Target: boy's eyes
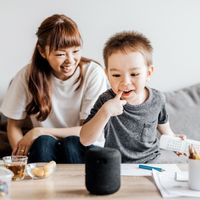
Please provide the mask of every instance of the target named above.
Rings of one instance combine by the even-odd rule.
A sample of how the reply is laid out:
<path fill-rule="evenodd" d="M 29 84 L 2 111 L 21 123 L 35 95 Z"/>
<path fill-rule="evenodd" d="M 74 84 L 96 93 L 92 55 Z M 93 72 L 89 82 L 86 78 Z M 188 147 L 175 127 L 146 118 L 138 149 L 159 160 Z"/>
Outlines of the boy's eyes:
<path fill-rule="evenodd" d="M 114 74 L 111 76 L 116 77 L 120 77 L 120 74 Z"/>
<path fill-rule="evenodd" d="M 79 49 L 77 49 L 73 51 L 73 53 L 77 53 L 81 50 Z"/>
<path fill-rule="evenodd" d="M 137 76 L 141 75 L 139 74 L 141 73 L 131 73 L 130 75 L 134 77 Z M 116 77 L 120 77 L 122 75 L 118 74 L 114 74 L 111 76 Z"/>
<path fill-rule="evenodd" d="M 138 76 L 140 74 L 138 73 L 132 73 L 131 76 Z"/>

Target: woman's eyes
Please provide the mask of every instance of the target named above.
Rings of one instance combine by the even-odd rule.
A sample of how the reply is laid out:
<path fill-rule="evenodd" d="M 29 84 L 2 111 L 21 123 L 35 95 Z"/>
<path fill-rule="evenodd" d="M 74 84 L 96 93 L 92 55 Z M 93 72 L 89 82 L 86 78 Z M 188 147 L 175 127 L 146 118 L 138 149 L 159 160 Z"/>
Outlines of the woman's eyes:
<path fill-rule="evenodd" d="M 55 56 L 66 56 L 68 54 L 66 53 L 55 53 Z M 72 51 L 73 54 L 75 54 L 79 52 L 81 50 L 79 49 Z"/>
<path fill-rule="evenodd" d="M 65 56 L 67 54 L 61 53 L 58 53 L 54 55 L 58 56 Z"/>

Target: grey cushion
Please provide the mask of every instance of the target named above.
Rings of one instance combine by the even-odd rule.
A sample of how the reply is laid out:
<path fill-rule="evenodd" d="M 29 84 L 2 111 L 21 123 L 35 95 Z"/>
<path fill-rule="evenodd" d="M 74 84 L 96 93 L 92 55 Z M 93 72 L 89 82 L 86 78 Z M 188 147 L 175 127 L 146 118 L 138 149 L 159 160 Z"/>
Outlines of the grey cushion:
<path fill-rule="evenodd" d="M 190 86 L 185 88 L 170 92 L 166 92 L 165 94 L 166 98 L 166 106 L 169 116 L 169 120 L 172 130 L 177 134 L 184 134 L 188 137 L 187 138 L 199 140 L 200 142 L 200 84 L 195 84 L 197 85 Z M 161 152 L 161 156 L 159 160 L 160 163 L 184 163 L 188 161 L 188 159 L 186 156 L 182 156 L 178 157 L 175 153 L 170 151 L 162 150 Z"/>
<path fill-rule="evenodd" d="M 169 92 L 165 93 L 167 104 L 167 110 L 169 114 L 169 121 L 171 126 L 175 133 L 181 133 L 185 134 L 189 138 L 193 139 L 200 140 L 200 84 L 197 84 L 192 86 L 181 89 L 173 92 Z"/>

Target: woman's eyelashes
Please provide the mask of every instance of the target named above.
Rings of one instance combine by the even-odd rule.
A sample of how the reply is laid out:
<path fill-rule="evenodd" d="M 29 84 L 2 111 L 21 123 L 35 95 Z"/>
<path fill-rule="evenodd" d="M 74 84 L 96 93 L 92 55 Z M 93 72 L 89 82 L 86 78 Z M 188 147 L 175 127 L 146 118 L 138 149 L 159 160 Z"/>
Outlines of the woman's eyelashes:
<path fill-rule="evenodd" d="M 58 54 L 54 54 L 59 57 L 61 56 L 65 56 L 67 54 L 63 53 L 56 53 Z"/>
<path fill-rule="evenodd" d="M 64 53 L 60 52 L 58 52 L 54 54 L 56 55 L 54 56 L 59 56 L 57 57 L 63 56 L 67 56 L 67 53 L 63 52 Z M 75 49 L 77 50 L 74 50 L 70 53 L 68 54 L 75 54 L 79 53 L 80 49 Z"/>

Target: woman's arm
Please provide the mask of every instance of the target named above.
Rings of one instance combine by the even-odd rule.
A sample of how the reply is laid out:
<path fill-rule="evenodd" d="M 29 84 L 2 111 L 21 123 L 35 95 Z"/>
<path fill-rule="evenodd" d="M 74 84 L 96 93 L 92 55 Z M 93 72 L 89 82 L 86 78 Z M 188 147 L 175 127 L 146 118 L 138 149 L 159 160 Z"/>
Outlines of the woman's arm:
<path fill-rule="evenodd" d="M 13 150 L 15 150 L 19 141 L 23 138 L 23 135 L 21 127 L 22 127 L 23 121 L 24 120 L 20 120 L 8 119 L 7 124 L 7 133 L 9 142 Z"/>
<path fill-rule="evenodd" d="M 34 140 L 38 138 L 39 136 L 44 135 L 49 135 L 53 136 L 57 138 L 63 138 L 72 135 L 79 135 L 81 127 L 80 126 L 68 128 L 50 128 L 38 127 L 34 128 L 29 131 L 23 136 L 22 129 L 21 129 L 23 122 L 23 120 L 18 120 L 8 119 L 8 127 L 7 125 L 8 133 L 8 138 L 10 143 L 13 150 L 13 155 L 27 155 L 28 152 Z"/>
<path fill-rule="evenodd" d="M 8 119 L 7 129 L 8 139 L 13 151 L 12 152 L 13 155 L 23 155 L 25 150 L 24 149 L 24 148 L 19 146 L 19 141 L 21 141 L 23 137 L 22 129 L 22 125 L 24 120 L 20 120 Z"/>
<path fill-rule="evenodd" d="M 41 135 L 50 135 L 54 136 L 58 138 L 64 138 L 68 136 L 75 135 L 79 136 L 80 134 L 80 132 L 81 126 L 76 126 L 78 127 L 62 128 L 52 128 L 40 127 L 36 128 L 39 130 L 37 131 L 41 133 Z"/>

